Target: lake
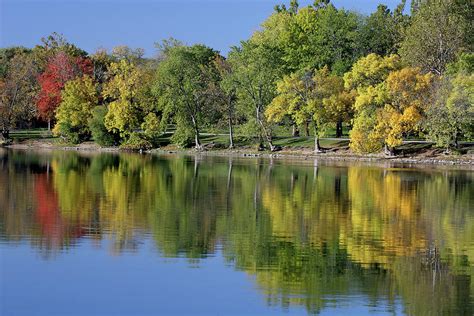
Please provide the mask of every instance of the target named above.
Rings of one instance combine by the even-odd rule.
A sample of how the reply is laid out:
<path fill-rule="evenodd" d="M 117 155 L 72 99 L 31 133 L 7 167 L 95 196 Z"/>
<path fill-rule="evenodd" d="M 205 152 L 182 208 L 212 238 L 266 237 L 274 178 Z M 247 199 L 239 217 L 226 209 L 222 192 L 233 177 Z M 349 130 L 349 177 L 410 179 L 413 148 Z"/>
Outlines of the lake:
<path fill-rule="evenodd" d="M 417 168 L 386 164 L 382 166 L 358 163 L 332 163 L 321 161 L 286 161 L 254 158 L 201 157 L 197 156 L 80 153 L 67 151 L 35 152 L 1 150 L 0 155 L 0 213 L 1 315 L 302 315 L 309 314 L 332 315 L 398 314 L 421 315 L 474 315 L 474 171 L 445 168 Z"/>

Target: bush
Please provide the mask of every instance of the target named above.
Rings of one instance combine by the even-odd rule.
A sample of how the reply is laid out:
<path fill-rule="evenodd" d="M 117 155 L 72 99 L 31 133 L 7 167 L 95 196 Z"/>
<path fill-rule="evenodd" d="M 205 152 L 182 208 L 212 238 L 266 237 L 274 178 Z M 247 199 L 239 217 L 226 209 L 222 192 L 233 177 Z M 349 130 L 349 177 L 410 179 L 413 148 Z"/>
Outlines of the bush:
<path fill-rule="evenodd" d="M 178 127 L 175 132 L 171 138 L 172 143 L 173 143 L 183 148 L 188 148 L 194 145 L 194 133 L 192 129 L 183 127 Z"/>
<path fill-rule="evenodd" d="M 145 136 L 137 132 L 132 132 L 130 136 L 120 147 L 121 149 L 131 151 L 148 150 L 153 148 L 153 147 L 152 143 L 145 138 Z"/>
<path fill-rule="evenodd" d="M 71 126 L 70 122 L 64 121 L 57 123 L 53 130 L 53 134 L 60 137 L 67 142 L 74 144 L 78 144 L 85 140 L 87 140 L 90 136 L 87 130 L 84 130 L 80 128 Z"/>
<path fill-rule="evenodd" d="M 107 112 L 107 108 L 103 106 L 99 106 L 94 108 L 92 116 L 88 123 L 89 128 L 91 132 L 93 140 L 98 144 L 102 146 L 111 146 L 118 145 L 121 139 L 119 135 L 115 133 L 109 132 L 106 128 L 104 124 L 104 119 Z"/>

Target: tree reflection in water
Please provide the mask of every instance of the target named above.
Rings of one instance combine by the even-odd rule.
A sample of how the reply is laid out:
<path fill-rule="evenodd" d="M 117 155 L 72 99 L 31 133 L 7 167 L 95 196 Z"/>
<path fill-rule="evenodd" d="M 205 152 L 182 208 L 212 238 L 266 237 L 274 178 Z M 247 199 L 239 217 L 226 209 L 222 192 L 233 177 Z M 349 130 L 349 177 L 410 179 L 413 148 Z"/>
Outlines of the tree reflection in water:
<path fill-rule="evenodd" d="M 103 238 L 113 240 L 111 252 L 117 255 L 138 249 L 145 235 L 152 235 L 160 254 L 165 257 L 184 257 L 194 261 L 204 260 L 221 248 L 227 261 L 237 269 L 253 275 L 269 304 L 283 306 L 304 305 L 310 313 L 318 313 L 335 299 L 354 295 L 364 295 L 376 306 L 378 301 L 394 302 L 401 297 L 407 314 L 473 314 L 474 273 L 474 215 L 471 210 L 474 194 L 474 174 L 469 171 L 417 169 L 363 165 L 288 164 L 260 159 L 214 158 L 194 158 L 182 156 L 147 156 L 128 154 L 80 154 L 73 152 L 54 152 L 47 155 L 5 151 L 0 153 L 0 171 L 1 239 L 12 243 L 27 239 L 47 258 L 60 254 L 85 237 L 99 244 Z"/>

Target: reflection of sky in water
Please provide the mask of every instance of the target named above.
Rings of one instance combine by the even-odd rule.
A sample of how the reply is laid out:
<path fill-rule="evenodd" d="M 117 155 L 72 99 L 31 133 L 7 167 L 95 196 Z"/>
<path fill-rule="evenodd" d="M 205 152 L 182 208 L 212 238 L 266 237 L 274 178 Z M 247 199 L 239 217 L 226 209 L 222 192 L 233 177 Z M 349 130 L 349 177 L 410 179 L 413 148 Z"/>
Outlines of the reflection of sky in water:
<path fill-rule="evenodd" d="M 105 250 L 112 246 L 105 240 L 99 244 L 85 240 L 75 247 L 57 254 L 53 260 L 42 260 L 37 252 L 26 243 L 10 244 L 0 242 L 0 248 L 2 259 L 2 288 L 1 295 L 2 315 L 9 315 L 8 311 L 15 311 L 14 315 L 115 315 L 120 314 L 143 315 L 147 314 L 174 315 L 202 314 L 207 315 L 307 315 L 305 307 L 291 306 L 287 311 L 278 306 L 268 307 L 263 296 L 256 287 L 254 278 L 243 272 L 237 271 L 225 262 L 220 251 L 213 256 L 195 263 L 183 258 L 163 258 L 158 255 L 152 240 L 146 239 L 136 252 L 129 252 L 116 256 Z M 394 306 L 387 306 L 387 302 L 382 300 L 375 306 L 364 297 L 355 295 L 326 297 L 327 306 L 320 315 L 357 315 L 371 313 L 378 315 L 401 313 L 402 307 L 398 300 Z"/>
<path fill-rule="evenodd" d="M 471 314 L 474 309 L 474 216 L 472 205 L 474 200 L 473 171 L 403 168 L 386 164 L 382 166 L 360 164 L 306 163 L 286 164 L 281 160 L 183 157 L 177 156 L 121 155 L 62 152 L 43 154 L 0 151 L 0 239 L 1 287 L 0 314 L 18 313 L 27 315 L 37 312 L 42 315 L 89 314 L 110 315 L 121 314 L 230 314 L 247 315 L 320 313 L 325 314 L 399 314 L 403 311 L 414 315 L 443 314 Z"/>

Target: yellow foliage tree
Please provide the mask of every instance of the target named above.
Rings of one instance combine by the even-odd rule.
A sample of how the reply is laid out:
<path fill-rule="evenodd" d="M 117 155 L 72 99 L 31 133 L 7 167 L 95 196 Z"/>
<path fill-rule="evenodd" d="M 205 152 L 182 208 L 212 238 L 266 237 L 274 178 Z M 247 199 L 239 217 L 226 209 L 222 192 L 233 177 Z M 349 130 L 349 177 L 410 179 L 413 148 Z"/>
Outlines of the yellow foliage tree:
<path fill-rule="evenodd" d="M 60 136 L 73 143 L 77 143 L 87 138 L 90 134 L 88 127 L 88 121 L 92 116 L 92 110 L 98 103 L 98 98 L 96 89 L 96 85 L 90 76 L 84 76 L 67 82 L 62 93 L 62 101 L 56 111 L 56 115 L 57 123 L 53 129 L 53 133 L 58 136 Z"/>
<path fill-rule="evenodd" d="M 420 123 L 428 107 L 432 102 L 432 90 L 434 78 L 433 74 L 422 74 L 419 68 L 412 68 L 408 67 L 391 73 L 383 84 L 379 88 L 385 90 L 379 94 L 385 98 L 385 106 L 377 111 L 377 122 L 373 133 L 375 134 L 373 138 L 379 140 L 392 152 L 393 148 L 402 144 L 403 136 L 411 132 L 419 131 Z"/>
<path fill-rule="evenodd" d="M 278 94 L 269 105 L 265 113 L 268 120 L 274 122 L 281 122 L 285 116 L 290 116 L 295 123 L 300 125 L 309 121 L 313 124 L 315 140 L 315 152 L 322 152 L 319 142 L 319 137 L 324 133 L 326 125 L 335 120 L 339 120 L 347 106 L 351 94 L 344 91 L 343 79 L 330 73 L 328 67 L 325 67 L 312 73 L 308 71 L 301 73 L 294 73 L 285 77 L 277 83 L 277 90 Z"/>
<path fill-rule="evenodd" d="M 422 74 L 419 68 L 406 68 L 400 69 L 401 64 L 397 55 L 382 57 L 372 54 L 363 58 L 356 63 L 351 71 L 344 76 L 346 88 L 357 90 L 357 94 L 354 105 L 355 114 L 354 127 L 351 133 L 351 148 L 357 152 L 377 152 L 385 146 L 386 152 L 392 154 L 394 147 L 401 145 L 403 140 L 403 136 L 408 133 L 417 131 L 426 109 L 432 101 L 431 97 L 434 78 L 433 74 Z"/>
<path fill-rule="evenodd" d="M 110 131 L 119 132 L 121 136 L 125 138 L 129 136 L 132 131 L 140 126 L 142 108 L 141 104 L 144 97 L 144 91 L 143 76 L 142 72 L 135 66 L 124 58 L 118 62 L 112 63 L 109 69 L 113 77 L 104 87 L 103 95 L 107 98 L 113 99 L 109 105 L 109 109 L 105 119 L 105 126 Z"/>

